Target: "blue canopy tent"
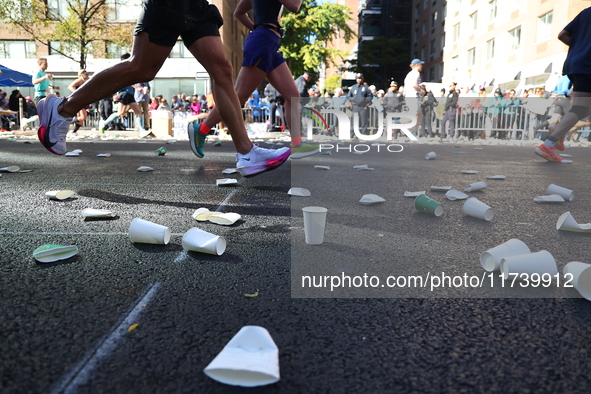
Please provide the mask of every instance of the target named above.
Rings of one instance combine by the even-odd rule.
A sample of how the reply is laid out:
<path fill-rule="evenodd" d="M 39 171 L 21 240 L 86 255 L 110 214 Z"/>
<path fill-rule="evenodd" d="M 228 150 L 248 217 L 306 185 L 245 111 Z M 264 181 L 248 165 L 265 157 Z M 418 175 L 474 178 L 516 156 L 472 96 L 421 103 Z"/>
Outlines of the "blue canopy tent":
<path fill-rule="evenodd" d="M 0 86 L 10 87 L 17 86 L 30 87 L 34 86 L 32 83 L 32 76 L 28 74 L 22 73 L 8 68 L 4 66 L 0 65 Z"/>

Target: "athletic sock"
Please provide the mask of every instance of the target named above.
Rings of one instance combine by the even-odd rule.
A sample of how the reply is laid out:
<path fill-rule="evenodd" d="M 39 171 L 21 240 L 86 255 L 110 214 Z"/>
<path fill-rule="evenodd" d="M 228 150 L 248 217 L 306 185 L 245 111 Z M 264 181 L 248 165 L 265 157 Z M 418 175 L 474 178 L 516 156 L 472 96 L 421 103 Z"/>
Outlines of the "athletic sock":
<path fill-rule="evenodd" d="M 208 135 L 211 130 L 211 128 L 204 123 L 206 122 L 201 122 L 199 129 L 199 132 L 204 135 Z"/>
<path fill-rule="evenodd" d="M 75 123 L 75 127 L 74 128 L 73 133 L 75 133 L 80 129 L 81 125 L 77 123 Z"/>
<path fill-rule="evenodd" d="M 136 115 L 136 120 L 138 124 L 140 131 L 144 132 L 145 130 L 144 126 L 144 122 L 143 115 Z"/>
<path fill-rule="evenodd" d="M 553 148 L 558 139 L 554 138 L 556 137 L 550 136 L 549 137 L 548 136 L 544 142 L 545 146 L 549 148 Z"/>
<path fill-rule="evenodd" d="M 118 115 L 117 113 L 113 113 L 105 120 L 104 125 L 105 126 L 107 125 L 118 117 Z"/>
<path fill-rule="evenodd" d="M 298 137 L 292 137 L 291 141 L 292 145 L 292 147 L 296 147 L 302 144 L 302 140 L 301 136 Z"/>

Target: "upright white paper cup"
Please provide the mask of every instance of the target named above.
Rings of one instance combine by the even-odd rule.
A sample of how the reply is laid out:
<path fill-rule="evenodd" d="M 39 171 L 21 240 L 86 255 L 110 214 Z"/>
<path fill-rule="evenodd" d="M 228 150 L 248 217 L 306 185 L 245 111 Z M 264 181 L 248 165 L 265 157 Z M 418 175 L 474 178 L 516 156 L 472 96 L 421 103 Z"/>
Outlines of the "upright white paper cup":
<path fill-rule="evenodd" d="M 561 196 L 567 201 L 572 201 L 574 197 L 574 191 L 554 184 L 550 184 L 546 190 L 546 194 L 557 194 Z"/>
<path fill-rule="evenodd" d="M 436 153 L 432 151 L 433 152 L 430 152 L 425 155 L 425 159 L 428 160 L 430 160 L 435 159 L 436 155 Z"/>
<path fill-rule="evenodd" d="M 539 274 L 540 276 L 546 273 L 552 276 L 557 274 L 558 272 L 555 260 L 551 254 L 546 249 L 538 252 L 506 257 L 501 259 L 500 266 L 500 270 L 504 279 L 508 279 L 511 274 L 520 274 L 524 273 L 530 276 L 535 273 Z"/>
<path fill-rule="evenodd" d="M 473 183 L 467 186 L 464 190 L 466 192 L 471 192 L 485 189 L 487 186 L 488 185 L 484 182 L 483 181 L 479 182 Z"/>
<path fill-rule="evenodd" d="M 325 226 L 326 221 L 327 209 L 322 207 L 311 206 L 302 208 L 304 220 L 305 238 L 307 244 L 315 245 L 323 243 Z"/>
<path fill-rule="evenodd" d="M 204 373 L 209 377 L 224 384 L 247 387 L 256 387 L 275 383 L 280 380 L 278 349 L 271 336 L 265 328 L 257 326 L 245 326 L 238 332 L 208 366 L 204 369 Z"/>
<path fill-rule="evenodd" d="M 484 252 L 480 255 L 480 261 L 483 268 L 488 272 L 492 272 L 499 269 L 501 259 L 507 257 L 518 255 L 531 253 L 529 247 L 521 240 L 513 238 L 504 243 L 490 249 Z"/>
<path fill-rule="evenodd" d="M 131 242 L 136 243 L 142 243 L 164 245 L 169 243 L 171 235 L 170 229 L 168 227 L 138 218 L 134 218 L 131 223 L 128 231 Z"/>
<path fill-rule="evenodd" d="M 212 234 L 197 228 L 192 228 L 184 234 L 182 241 L 182 248 L 188 251 L 193 251 L 215 255 L 222 255 L 226 248 L 226 242 L 223 237 Z"/>
<path fill-rule="evenodd" d="M 474 197 L 469 197 L 463 205 L 463 210 L 464 214 L 480 219 L 484 220 L 489 221 L 494 217 L 494 213 L 491 207 L 482 202 Z"/>
<path fill-rule="evenodd" d="M 580 262 L 570 262 L 565 266 L 563 270 L 563 274 L 565 275 L 564 280 L 568 280 L 565 274 L 571 274 L 573 278 L 571 282 L 570 282 L 581 295 L 584 298 L 591 301 L 591 264 Z"/>

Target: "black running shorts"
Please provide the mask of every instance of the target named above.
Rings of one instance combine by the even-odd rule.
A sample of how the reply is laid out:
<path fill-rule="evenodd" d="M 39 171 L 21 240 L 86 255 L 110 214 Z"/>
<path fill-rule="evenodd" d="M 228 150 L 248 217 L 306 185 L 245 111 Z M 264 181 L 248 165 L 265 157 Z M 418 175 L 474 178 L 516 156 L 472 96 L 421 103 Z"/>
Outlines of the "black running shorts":
<path fill-rule="evenodd" d="M 573 91 L 580 92 L 591 93 L 591 74 L 569 74 L 568 76 L 573 84 Z"/>
<path fill-rule="evenodd" d="M 135 35 L 144 32 L 148 33 L 150 42 L 161 46 L 173 47 L 180 36 L 187 47 L 199 39 L 206 36 L 219 36 L 219 28 L 223 25 L 223 20 L 216 6 L 209 4 L 207 0 L 144 0 L 143 8 L 134 31 Z"/>
<path fill-rule="evenodd" d="M 136 102 L 133 94 L 128 93 L 124 92 L 120 92 L 119 94 L 118 92 L 118 100 L 121 104 L 126 105 L 128 105 Z"/>

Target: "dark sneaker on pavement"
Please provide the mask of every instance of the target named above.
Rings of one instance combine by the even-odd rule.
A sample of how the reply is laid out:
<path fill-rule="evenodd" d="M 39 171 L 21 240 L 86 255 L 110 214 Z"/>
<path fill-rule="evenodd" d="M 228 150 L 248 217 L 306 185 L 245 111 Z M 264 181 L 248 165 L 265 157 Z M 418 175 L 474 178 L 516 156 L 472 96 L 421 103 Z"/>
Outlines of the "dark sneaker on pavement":
<path fill-rule="evenodd" d="M 58 155 L 62 155 L 66 153 L 66 138 L 72 118 L 65 118 L 58 113 L 58 107 L 61 102 L 56 96 L 50 95 L 40 101 L 37 106 L 40 124 L 38 131 L 38 138 L 44 147 L 51 152 Z"/>
<path fill-rule="evenodd" d="M 199 130 L 201 122 L 202 121 L 196 120 L 188 123 L 188 133 L 190 144 L 191 149 L 196 156 L 200 158 L 204 158 L 204 148 L 205 142 L 207 135 L 202 134 Z"/>
<path fill-rule="evenodd" d="M 286 147 L 279 149 L 265 149 L 254 145 L 250 152 L 244 155 L 239 153 L 236 154 L 237 161 L 236 168 L 242 176 L 247 177 L 253 176 L 263 172 L 277 168 L 287 160 L 291 153 L 291 149 Z"/>
<path fill-rule="evenodd" d="M 540 156 L 551 162 L 561 162 L 562 158 L 557 155 L 554 149 L 555 148 L 548 148 L 545 144 L 541 144 L 538 148 L 535 149 L 535 153 Z"/>
<path fill-rule="evenodd" d="M 306 157 L 311 156 L 318 153 L 320 148 L 318 144 L 311 144 L 306 142 L 302 142 L 301 144 L 296 147 L 291 148 L 292 153 L 290 157 L 292 159 L 300 159 Z"/>

